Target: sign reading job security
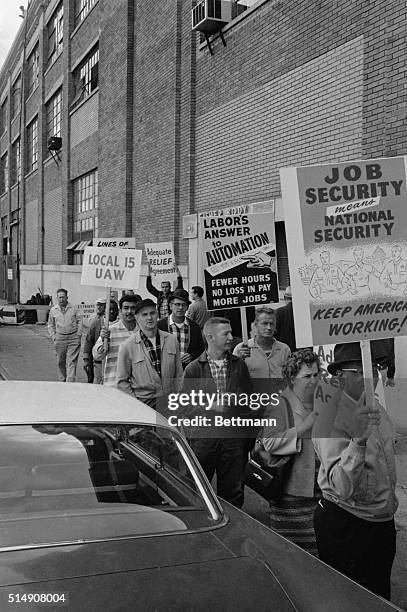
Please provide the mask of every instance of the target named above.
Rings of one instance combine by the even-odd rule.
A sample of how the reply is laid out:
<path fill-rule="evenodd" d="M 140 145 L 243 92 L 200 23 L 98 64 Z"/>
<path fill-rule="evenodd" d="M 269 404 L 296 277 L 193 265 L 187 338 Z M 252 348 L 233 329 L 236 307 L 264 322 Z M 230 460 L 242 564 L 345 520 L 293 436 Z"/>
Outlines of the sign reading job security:
<path fill-rule="evenodd" d="M 280 171 L 284 204 L 287 240 L 297 345 L 304 346 L 356 341 L 407 334 L 407 221 L 406 156 L 295 168 L 285 168 Z"/>
<path fill-rule="evenodd" d="M 124 288 L 131 287 L 135 289 L 138 288 L 142 253 L 141 250 L 129 249 L 94 247 L 87 247 L 84 252 L 83 265 L 82 269 L 81 284 L 85 285 Z"/>
<path fill-rule="evenodd" d="M 202 216 L 200 222 L 200 245 L 203 255 L 203 262 L 208 309 L 241 307 L 278 301 L 278 290 L 274 225 L 274 217 L 273 213 L 219 215 L 213 216 Z"/>

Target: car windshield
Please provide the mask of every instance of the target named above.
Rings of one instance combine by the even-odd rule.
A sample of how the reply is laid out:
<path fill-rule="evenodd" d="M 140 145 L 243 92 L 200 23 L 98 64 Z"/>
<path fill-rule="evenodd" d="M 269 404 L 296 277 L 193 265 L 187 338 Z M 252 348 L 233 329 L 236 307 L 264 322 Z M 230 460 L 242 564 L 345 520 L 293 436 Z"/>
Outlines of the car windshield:
<path fill-rule="evenodd" d="M 222 519 L 220 507 L 197 470 L 195 461 L 179 434 L 164 427 L 139 424 L 65 424 L 0 426 L 0 547 L 35 546 L 57 543 L 90 541 L 201 529 L 213 526 Z"/>

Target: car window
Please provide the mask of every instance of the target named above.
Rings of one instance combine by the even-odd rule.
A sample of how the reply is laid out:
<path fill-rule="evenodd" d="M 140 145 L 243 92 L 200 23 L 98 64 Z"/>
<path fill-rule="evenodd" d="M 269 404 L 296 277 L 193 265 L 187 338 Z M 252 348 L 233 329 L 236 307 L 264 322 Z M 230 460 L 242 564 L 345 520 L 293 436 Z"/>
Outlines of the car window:
<path fill-rule="evenodd" d="M 63 542 L 96 540 L 203 529 L 211 527 L 222 519 L 220 507 L 197 470 L 195 460 L 180 436 L 175 432 L 164 427 L 134 424 L 71 425 L 0 426 L 0 548 Z"/>

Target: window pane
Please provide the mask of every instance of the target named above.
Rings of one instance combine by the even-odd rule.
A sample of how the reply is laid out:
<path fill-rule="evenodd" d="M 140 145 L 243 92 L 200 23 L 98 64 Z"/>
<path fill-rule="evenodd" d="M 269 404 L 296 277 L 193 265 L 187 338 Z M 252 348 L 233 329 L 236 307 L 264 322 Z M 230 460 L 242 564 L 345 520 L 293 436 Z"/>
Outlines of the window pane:
<path fill-rule="evenodd" d="M 48 32 L 48 61 L 51 62 L 62 52 L 63 46 L 63 4 L 61 3 L 56 10 L 53 15 L 47 26 Z"/>
<path fill-rule="evenodd" d="M 94 231 L 97 226 L 97 221 L 95 209 L 97 208 L 97 171 L 93 171 L 73 181 L 73 190 L 74 204 L 73 208 L 74 216 L 73 222 L 74 232 L 73 240 L 87 240 L 94 237 Z"/>
<path fill-rule="evenodd" d="M 74 99 L 72 105 L 73 106 L 77 105 L 94 91 L 98 85 L 98 72 L 99 50 L 97 45 L 85 58 L 74 72 L 73 74 L 73 78 L 75 89 Z"/>

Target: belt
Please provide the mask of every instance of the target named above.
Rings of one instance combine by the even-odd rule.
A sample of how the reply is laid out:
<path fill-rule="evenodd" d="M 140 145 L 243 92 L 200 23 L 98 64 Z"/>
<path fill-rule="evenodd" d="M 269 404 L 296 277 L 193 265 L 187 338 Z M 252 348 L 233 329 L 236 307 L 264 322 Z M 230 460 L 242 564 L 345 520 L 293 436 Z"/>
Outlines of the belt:
<path fill-rule="evenodd" d="M 93 363 L 96 364 L 102 364 L 102 361 L 99 361 L 93 360 Z"/>

